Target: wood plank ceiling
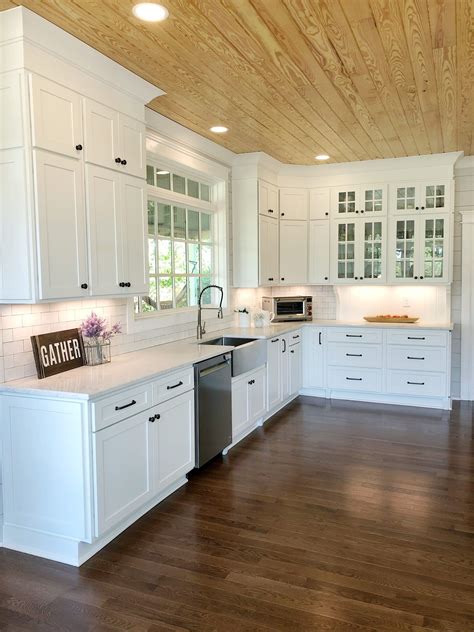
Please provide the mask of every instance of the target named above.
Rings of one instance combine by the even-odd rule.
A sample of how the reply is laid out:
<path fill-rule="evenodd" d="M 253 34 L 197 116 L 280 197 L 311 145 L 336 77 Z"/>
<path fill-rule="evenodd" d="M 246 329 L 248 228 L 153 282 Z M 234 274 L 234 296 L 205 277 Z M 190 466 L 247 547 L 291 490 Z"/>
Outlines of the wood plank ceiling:
<path fill-rule="evenodd" d="M 132 15 L 133 0 L 0 0 L 0 10 L 22 4 L 161 88 L 168 93 L 149 104 L 153 109 L 237 153 L 263 151 L 286 163 L 314 164 L 314 155 L 327 152 L 333 162 L 339 162 L 463 150 L 466 155 L 474 153 L 474 0 L 161 0 L 171 13 L 168 20 L 154 25 L 141 22 Z M 226 125 L 230 131 L 221 137 L 209 132 L 210 125 Z"/>

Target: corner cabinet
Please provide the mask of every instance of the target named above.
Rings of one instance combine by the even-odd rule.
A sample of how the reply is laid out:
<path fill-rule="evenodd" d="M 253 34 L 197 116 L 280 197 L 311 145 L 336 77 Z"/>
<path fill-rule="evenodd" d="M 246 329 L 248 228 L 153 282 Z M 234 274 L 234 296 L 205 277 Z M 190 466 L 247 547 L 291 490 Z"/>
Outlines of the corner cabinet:
<path fill-rule="evenodd" d="M 11 261 L 1 272 L 11 268 L 13 280 L 0 283 L 0 302 L 34 302 L 102 296 L 137 295 L 148 291 L 146 242 L 145 124 L 103 105 L 93 102 L 80 93 L 49 79 L 22 71 L 16 71 L 2 76 L 1 81 L 9 90 L 0 90 L 0 110 L 13 131 L 7 139 L 22 139 L 19 147 L 3 147 L 0 151 L 1 176 L 15 173 L 15 185 L 20 203 L 15 210 L 15 221 L 9 217 L 14 211 L 9 202 L 12 192 L 7 185 L 0 190 L 0 223 L 10 236 L 3 254 Z M 14 100 L 21 104 L 22 117 L 11 108 Z M 16 243 L 28 244 L 26 266 L 24 248 L 17 250 Z"/>

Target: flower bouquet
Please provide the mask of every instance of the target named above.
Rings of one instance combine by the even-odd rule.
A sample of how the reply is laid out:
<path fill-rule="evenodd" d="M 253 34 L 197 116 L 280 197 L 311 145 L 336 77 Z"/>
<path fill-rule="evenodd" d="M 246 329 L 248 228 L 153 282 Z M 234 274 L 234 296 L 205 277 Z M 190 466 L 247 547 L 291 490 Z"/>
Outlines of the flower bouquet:
<path fill-rule="evenodd" d="M 115 335 L 121 333 L 121 324 L 117 323 L 109 328 L 106 319 L 99 316 L 93 312 L 82 323 L 80 329 L 83 337 L 87 363 L 89 365 L 100 365 L 111 361 L 111 338 Z"/>

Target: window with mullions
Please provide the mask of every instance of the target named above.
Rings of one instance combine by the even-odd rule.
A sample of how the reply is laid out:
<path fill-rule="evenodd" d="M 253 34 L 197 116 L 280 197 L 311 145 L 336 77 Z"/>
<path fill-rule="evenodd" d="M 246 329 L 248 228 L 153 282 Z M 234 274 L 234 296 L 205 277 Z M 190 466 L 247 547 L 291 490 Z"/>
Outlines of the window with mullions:
<path fill-rule="evenodd" d="M 192 178 L 170 172 L 169 170 L 157 167 L 153 165 L 147 165 L 147 183 L 153 186 L 184 195 L 207 202 L 211 202 L 211 189 L 210 185 Z"/>
<path fill-rule="evenodd" d="M 149 296 L 135 298 L 135 309 L 137 313 L 148 313 L 197 305 L 199 294 L 202 288 L 214 282 L 214 253 L 212 213 L 150 199 L 148 203 L 148 232 L 150 287 Z M 211 303 L 210 293 L 205 293 L 202 303 Z"/>

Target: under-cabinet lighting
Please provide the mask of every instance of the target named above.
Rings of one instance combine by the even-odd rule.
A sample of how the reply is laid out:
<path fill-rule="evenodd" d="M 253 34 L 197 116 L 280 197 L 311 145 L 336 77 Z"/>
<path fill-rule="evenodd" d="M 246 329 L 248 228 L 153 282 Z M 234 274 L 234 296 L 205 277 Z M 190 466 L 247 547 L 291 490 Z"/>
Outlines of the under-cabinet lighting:
<path fill-rule="evenodd" d="M 133 15 L 139 19 L 144 21 L 151 22 L 159 22 L 165 20 L 169 15 L 168 9 L 160 4 L 156 3 L 148 2 L 140 3 L 133 6 L 132 11 Z"/>

